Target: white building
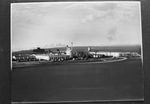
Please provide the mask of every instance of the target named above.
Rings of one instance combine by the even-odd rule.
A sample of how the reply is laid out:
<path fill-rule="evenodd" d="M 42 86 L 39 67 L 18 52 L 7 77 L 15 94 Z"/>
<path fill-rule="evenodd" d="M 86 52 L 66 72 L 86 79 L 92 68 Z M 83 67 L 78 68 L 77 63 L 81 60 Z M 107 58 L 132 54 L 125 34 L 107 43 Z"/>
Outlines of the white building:
<path fill-rule="evenodd" d="M 41 60 L 47 60 L 48 62 L 49 58 L 49 55 L 43 54 L 35 54 L 37 55 L 33 54 L 34 57 L 35 55 L 36 59 Z"/>
<path fill-rule="evenodd" d="M 120 53 L 118 52 L 110 52 L 110 56 L 117 57 L 121 56 L 120 55 Z"/>
<path fill-rule="evenodd" d="M 70 46 L 69 48 L 67 44 L 66 51 L 66 55 L 70 55 L 68 56 L 72 57 L 72 50 Z"/>
<path fill-rule="evenodd" d="M 140 54 L 137 52 L 105 52 L 97 51 L 99 52 L 90 51 L 89 54 L 91 54 L 95 57 L 107 56 L 118 57 L 126 57 L 130 56 L 135 57 L 140 57 Z"/>

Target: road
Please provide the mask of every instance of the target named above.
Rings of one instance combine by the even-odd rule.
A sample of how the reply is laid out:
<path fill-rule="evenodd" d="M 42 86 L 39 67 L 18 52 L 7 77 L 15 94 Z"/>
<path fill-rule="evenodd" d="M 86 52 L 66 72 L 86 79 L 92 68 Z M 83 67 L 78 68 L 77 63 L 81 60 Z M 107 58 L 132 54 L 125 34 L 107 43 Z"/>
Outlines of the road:
<path fill-rule="evenodd" d="M 119 62 L 108 63 L 86 64 L 73 64 L 75 63 L 69 64 L 63 64 L 45 65 L 30 67 L 13 69 L 11 75 L 11 84 L 12 82 L 11 89 L 11 96 L 12 102 L 43 102 L 50 101 L 48 102 L 67 101 L 102 101 L 125 100 L 143 100 L 142 69 L 141 59 L 128 59 L 127 60 Z"/>

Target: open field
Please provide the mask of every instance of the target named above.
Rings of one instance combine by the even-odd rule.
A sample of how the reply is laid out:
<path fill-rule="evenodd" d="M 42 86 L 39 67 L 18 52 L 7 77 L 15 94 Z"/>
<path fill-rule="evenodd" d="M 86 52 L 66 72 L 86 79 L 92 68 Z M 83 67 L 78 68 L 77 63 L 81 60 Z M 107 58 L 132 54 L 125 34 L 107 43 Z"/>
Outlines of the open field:
<path fill-rule="evenodd" d="M 47 101 L 51 102 L 62 101 L 93 101 L 120 100 L 143 100 L 142 71 L 142 64 L 140 59 L 128 59 L 123 61 L 111 63 L 84 64 L 73 64 L 75 63 L 69 64 L 63 64 L 43 65 L 31 67 L 13 69 L 11 75 L 11 92 L 11 98 L 13 102 L 43 102 Z"/>
<path fill-rule="evenodd" d="M 56 64 L 54 65 L 63 64 L 73 64 L 71 63 L 76 64 L 82 64 L 97 63 L 103 63 L 110 62 L 121 61 L 127 58 L 119 57 L 121 58 L 100 58 L 94 59 L 80 60 L 72 60 L 58 61 L 57 62 L 51 61 L 35 61 L 23 62 L 19 62 L 13 61 L 12 64 L 12 69 L 26 67 L 33 67 L 31 66 L 35 67 L 33 66 L 49 65 L 53 65 Z"/>

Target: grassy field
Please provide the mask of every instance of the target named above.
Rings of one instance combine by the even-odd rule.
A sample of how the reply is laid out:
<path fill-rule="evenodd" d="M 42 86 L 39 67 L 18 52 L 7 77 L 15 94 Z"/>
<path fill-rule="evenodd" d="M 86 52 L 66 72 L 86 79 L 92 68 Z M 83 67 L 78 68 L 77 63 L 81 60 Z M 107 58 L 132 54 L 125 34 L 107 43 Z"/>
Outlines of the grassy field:
<path fill-rule="evenodd" d="M 121 58 L 113 58 L 109 57 L 111 58 L 97 58 L 93 59 L 93 58 L 85 60 L 72 60 L 58 61 L 54 62 L 56 61 L 35 61 L 23 62 L 19 62 L 13 61 L 12 64 L 12 69 L 20 68 L 27 67 L 31 67 L 34 66 L 32 67 L 38 66 L 48 65 L 52 65 L 56 64 L 54 65 L 63 64 L 87 64 L 92 62 L 93 63 L 102 63 L 110 61 L 114 62 L 112 61 L 120 61 L 125 58 L 119 57 Z"/>
<path fill-rule="evenodd" d="M 120 62 L 108 63 L 86 64 L 87 65 L 81 64 L 59 64 L 47 65 L 43 65 L 32 67 L 21 68 L 13 69 L 11 75 L 11 79 L 12 83 L 11 88 L 11 98 L 13 102 L 43 102 L 47 101 L 51 102 L 62 101 L 97 101 L 120 100 L 143 100 L 142 69 L 142 64 L 140 59 L 129 59 Z"/>

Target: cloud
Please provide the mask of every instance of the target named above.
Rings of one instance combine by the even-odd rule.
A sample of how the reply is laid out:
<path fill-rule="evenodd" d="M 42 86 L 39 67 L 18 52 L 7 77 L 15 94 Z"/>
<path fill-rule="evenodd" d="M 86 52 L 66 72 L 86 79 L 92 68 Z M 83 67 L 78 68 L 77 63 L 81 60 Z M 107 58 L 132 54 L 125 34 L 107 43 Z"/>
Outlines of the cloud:
<path fill-rule="evenodd" d="M 65 7 L 65 9 L 68 9 L 73 11 L 84 12 L 83 15 L 84 13 L 83 18 L 82 22 L 83 20 L 83 22 L 94 21 L 96 19 L 102 18 L 106 16 L 108 13 L 109 15 L 109 10 L 112 10 L 110 9 L 114 7 L 110 5 L 112 5 L 113 4 L 103 3 L 84 3 L 84 6 L 83 3 L 74 3 L 76 4 L 72 4 L 70 5 Z"/>
<path fill-rule="evenodd" d="M 132 22 L 137 21 L 137 20 L 139 16 L 139 3 L 133 3 L 135 4 L 129 3 L 105 3 L 102 5 L 95 4 L 93 7 L 93 5 L 87 8 L 88 12 L 89 11 L 87 15 L 84 17 L 83 22 L 87 22 L 101 20 L 101 19 L 106 20 L 111 19 L 109 20 L 113 19 L 117 19 L 118 21 L 122 21 L 124 19 L 129 20 L 127 21 Z"/>
<path fill-rule="evenodd" d="M 135 4 L 125 3 L 106 3 L 102 2 L 96 3 L 98 2 L 92 3 L 75 3 L 72 2 L 68 3 L 58 3 L 32 4 L 21 4 L 13 5 L 12 12 L 12 21 L 13 47 L 29 47 L 33 46 L 57 43 L 69 44 L 73 41 L 76 45 L 98 45 L 102 44 L 107 45 L 118 44 L 129 43 L 133 43 L 133 38 L 129 40 L 128 38 L 131 34 L 135 38 L 139 37 L 139 23 L 139 9 L 138 4 L 134 3 Z M 135 43 L 139 41 L 138 39 Z M 90 43 L 89 41 L 90 38 Z"/>
<path fill-rule="evenodd" d="M 110 11 L 100 11 L 93 9 L 92 8 L 90 12 L 89 10 L 89 14 L 88 14 L 84 17 L 83 22 L 87 22 L 94 21 L 98 19 L 101 19 L 107 16 L 108 16 L 109 12 Z"/>

